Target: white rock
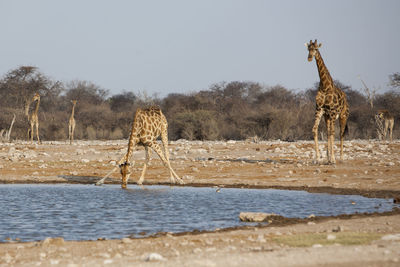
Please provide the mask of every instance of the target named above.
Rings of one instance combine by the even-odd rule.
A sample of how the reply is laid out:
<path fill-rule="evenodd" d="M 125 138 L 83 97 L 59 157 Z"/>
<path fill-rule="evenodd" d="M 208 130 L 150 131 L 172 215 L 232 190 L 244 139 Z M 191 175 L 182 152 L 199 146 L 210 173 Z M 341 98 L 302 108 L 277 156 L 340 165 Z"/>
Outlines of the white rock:
<path fill-rule="evenodd" d="M 316 248 L 321 248 L 324 246 L 320 244 L 315 244 L 311 247 Z"/>
<path fill-rule="evenodd" d="M 400 241 L 400 234 L 388 234 L 390 235 L 386 235 L 381 238 L 383 240 L 396 241 Z"/>
<path fill-rule="evenodd" d="M 335 240 L 336 239 L 336 235 L 329 234 L 328 236 L 327 234 L 327 240 Z"/>
<path fill-rule="evenodd" d="M 261 222 L 266 221 L 270 218 L 272 218 L 278 216 L 278 215 L 271 213 L 252 212 L 241 212 L 239 215 L 240 220 L 246 222 Z"/>
<path fill-rule="evenodd" d="M 58 265 L 60 262 L 60 260 L 56 259 L 50 259 L 50 264 L 53 265 Z"/>
<path fill-rule="evenodd" d="M 166 259 L 161 255 L 157 253 L 152 253 L 148 254 L 148 255 L 144 257 L 144 261 L 166 261 Z"/>

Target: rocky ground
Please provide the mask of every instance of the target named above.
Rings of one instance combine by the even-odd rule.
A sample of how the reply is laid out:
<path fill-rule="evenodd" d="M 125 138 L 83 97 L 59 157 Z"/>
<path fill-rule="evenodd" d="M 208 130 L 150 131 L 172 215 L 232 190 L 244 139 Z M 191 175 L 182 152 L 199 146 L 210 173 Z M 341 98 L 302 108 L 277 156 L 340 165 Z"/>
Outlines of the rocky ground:
<path fill-rule="evenodd" d="M 334 218 L 312 218 L 295 222 L 287 221 L 274 222 L 267 227 L 255 227 L 207 233 L 189 233 L 181 235 L 164 235 L 149 238 L 78 242 L 66 241 L 57 238 L 49 239 L 39 242 L 22 243 L 12 240 L 0 244 L 0 266 L 91 266 L 96 265 L 125 266 L 129 265 L 194 266 L 253 266 L 317 266 L 321 265 L 400 266 L 400 212 L 394 211 L 387 214 L 341 216 Z M 222 187 L 242 187 L 298 189 L 310 191 L 385 197 L 400 201 L 400 141 L 395 141 L 391 143 L 365 140 L 345 141 L 345 157 L 335 165 L 317 164 L 313 162 L 313 143 L 308 141 L 288 142 L 275 141 L 255 142 L 238 141 L 216 142 L 191 142 L 180 140 L 169 144 L 172 166 L 188 185 L 198 186 L 215 185 Z M 62 142 L 45 142 L 41 144 L 18 142 L 0 144 L 0 183 L 94 183 L 111 170 L 126 151 L 127 140 L 119 141 L 78 141 L 72 145 Z M 154 153 L 144 184 L 160 184 L 169 182 L 169 173 Z M 139 177 L 144 158 L 144 150 L 140 146 L 133 156 L 136 161 L 130 183 L 134 183 Z M 116 170 L 105 183 L 120 183 L 120 178 Z"/>

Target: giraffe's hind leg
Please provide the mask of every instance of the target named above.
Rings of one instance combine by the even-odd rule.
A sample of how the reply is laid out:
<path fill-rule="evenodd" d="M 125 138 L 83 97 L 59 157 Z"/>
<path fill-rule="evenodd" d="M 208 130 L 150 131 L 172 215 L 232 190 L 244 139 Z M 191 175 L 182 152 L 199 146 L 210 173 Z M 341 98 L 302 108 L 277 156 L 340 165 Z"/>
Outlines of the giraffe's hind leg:
<path fill-rule="evenodd" d="M 70 123 L 69 127 L 69 131 L 68 129 L 69 135 L 69 137 L 68 138 L 71 145 L 72 143 L 71 136 L 72 130 L 72 126 Z"/>
<path fill-rule="evenodd" d="M 71 144 L 74 140 L 74 134 L 75 128 L 75 124 L 72 125 L 71 134 Z"/>
<path fill-rule="evenodd" d="M 151 144 L 152 149 L 155 151 L 162 161 L 165 166 L 169 169 L 170 173 L 171 174 L 170 179 L 172 183 L 176 183 L 176 179 L 180 184 L 184 184 L 183 180 L 175 173 L 170 164 L 169 160 L 165 157 L 163 152 L 159 145 L 154 141 Z"/>
<path fill-rule="evenodd" d="M 161 134 L 161 138 L 165 155 L 167 161 L 170 165 L 169 151 L 168 146 L 168 136 L 167 129 L 164 129 Z M 170 177 L 172 177 L 178 180 L 179 183 L 182 184 L 184 183 L 182 179 L 177 175 L 172 168 L 168 169 L 170 170 Z M 171 179 L 172 181 L 173 179 L 171 178 Z"/>
<path fill-rule="evenodd" d="M 41 143 L 39 135 L 39 124 L 40 123 L 36 122 L 36 134 L 38 143 Z"/>
<path fill-rule="evenodd" d="M 391 120 L 390 123 L 389 127 L 390 131 L 390 141 L 393 141 L 393 134 L 394 120 Z"/>
<path fill-rule="evenodd" d="M 330 138 L 329 147 L 329 151 L 330 157 L 329 155 L 328 161 L 329 163 L 334 164 L 336 163 L 334 149 L 335 131 L 335 120 L 331 119 L 329 123 L 330 123 L 329 132 L 329 140 Z"/>
<path fill-rule="evenodd" d="M 347 117 L 345 116 L 339 118 L 340 130 L 340 160 L 344 161 L 343 160 L 343 150 L 344 136 L 348 130 L 347 121 Z"/>
<path fill-rule="evenodd" d="M 30 141 L 33 142 L 34 134 L 34 125 L 35 124 L 31 123 L 30 136 Z"/>

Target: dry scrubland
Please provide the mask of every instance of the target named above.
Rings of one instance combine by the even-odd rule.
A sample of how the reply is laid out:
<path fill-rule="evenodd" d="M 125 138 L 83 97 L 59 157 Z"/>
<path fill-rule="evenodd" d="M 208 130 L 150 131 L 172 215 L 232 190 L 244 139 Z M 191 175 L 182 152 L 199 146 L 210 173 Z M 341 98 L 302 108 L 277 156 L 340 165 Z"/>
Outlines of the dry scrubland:
<path fill-rule="evenodd" d="M 20 243 L 13 241 L 0 244 L 0 266 L 91 266 L 95 265 L 124 266 L 128 265 L 193 266 L 258 266 L 262 265 L 277 266 L 319 266 L 324 263 L 329 265 L 400 266 L 400 215 L 397 210 L 389 214 L 357 215 L 332 218 L 315 218 L 300 220 L 295 223 L 288 221 L 275 222 L 269 226 L 207 233 L 175 235 L 168 234 L 150 238 L 79 242 L 67 242 L 61 239 L 50 239 L 40 242 Z M 309 141 L 287 142 L 276 141 L 250 142 L 243 141 L 209 142 L 179 140 L 170 143 L 171 161 L 173 167 L 189 186 L 210 185 L 244 187 L 300 189 L 316 192 L 349 193 L 371 196 L 398 198 L 400 194 L 400 141 L 388 142 L 357 140 L 345 141 L 345 160 L 334 165 L 313 164 L 313 143 Z M 44 142 L 40 144 L 23 142 L 5 143 L 0 144 L 0 183 L 94 183 L 114 167 L 115 162 L 126 152 L 127 140 L 115 141 L 78 141 L 72 145 L 62 142 Z M 169 179 L 167 170 L 154 153 L 146 175 L 145 184 L 167 183 Z M 144 158 L 144 150 L 140 146 L 133 156 L 136 162 L 129 186 L 133 187 L 140 174 Z M 119 175 L 116 171 L 106 182 L 119 183 Z M 325 146 L 321 146 L 323 156 L 325 156 Z"/>

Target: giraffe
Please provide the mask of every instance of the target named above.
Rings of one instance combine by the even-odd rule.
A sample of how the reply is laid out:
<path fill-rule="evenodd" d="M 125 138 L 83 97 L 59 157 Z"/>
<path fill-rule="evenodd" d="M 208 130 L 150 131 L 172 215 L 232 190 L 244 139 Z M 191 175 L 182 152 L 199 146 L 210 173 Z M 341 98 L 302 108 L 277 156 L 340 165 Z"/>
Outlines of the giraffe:
<path fill-rule="evenodd" d="M 312 130 L 315 144 L 315 153 L 316 161 L 319 162 L 320 158 L 318 143 L 318 127 L 323 114 L 327 128 L 327 156 L 329 164 L 336 164 L 333 146 L 334 142 L 335 126 L 335 121 L 339 118 L 340 130 L 340 157 L 343 161 L 343 142 L 344 136 L 348 129 L 347 126 L 347 120 L 349 116 L 349 108 L 345 93 L 334 85 L 333 80 L 325 64 L 319 51 L 319 49 L 322 45 L 321 43 L 317 44 L 317 40 L 313 43 L 310 39 L 310 43 L 305 43 L 305 45 L 309 50 L 308 59 L 310 63 L 314 57 L 315 58 L 320 78 L 319 88 L 316 97 L 316 103 L 315 122 Z"/>
<path fill-rule="evenodd" d="M 378 110 L 377 114 L 376 115 L 377 121 L 381 122 L 384 121 L 384 125 L 382 135 L 383 133 L 383 139 L 386 139 L 386 137 L 389 129 L 390 134 L 389 132 L 390 141 L 392 141 L 393 130 L 394 122 L 394 116 L 387 110 Z"/>
<path fill-rule="evenodd" d="M 39 126 L 38 113 L 40 102 L 40 96 L 38 92 L 33 96 L 33 97 L 31 102 L 27 102 L 25 108 L 25 115 L 27 116 L 30 126 L 30 128 L 28 128 L 28 140 L 29 138 L 31 142 L 33 142 L 34 128 L 35 126 L 37 140 L 40 144 L 41 142 L 39 136 Z M 36 105 L 34 110 L 31 115 L 30 113 L 29 115 L 29 108 L 31 103 L 35 102 L 36 100 Z"/>
<path fill-rule="evenodd" d="M 141 185 L 143 183 L 148 163 L 150 159 L 150 153 L 149 148 L 152 148 L 158 155 L 164 164 L 169 170 L 171 183 L 176 183 L 177 180 L 181 185 L 185 182 L 175 173 L 170 164 L 168 146 L 168 134 L 167 130 L 168 124 L 166 119 L 160 108 L 153 106 L 145 109 L 138 108 L 135 114 L 129 139 L 127 153 L 118 163 L 122 177 L 121 187 L 125 189 L 127 187 L 127 183 L 130 176 L 130 164 L 129 162 L 136 145 L 143 145 L 145 149 L 146 157 L 142 172 L 137 184 Z M 163 151 L 156 141 L 160 135 L 163 146 Z M 96 183 L 96 185 L 101 184 L 108 175 L 105 176 L 105 177 Z"/>
<path fill-rule="evenodd" d="M 69 126 L 68 124 L 69 130 L 69 139 L 71 145 L 74 139 L 74 133 L 76 122 L 74 118 L 75 107 L 77 102 L 77 100 L 71 100 L 72 104 L 72 110 L 71 115 L 69 119 Z"/>

